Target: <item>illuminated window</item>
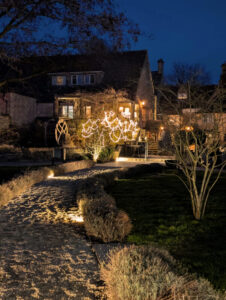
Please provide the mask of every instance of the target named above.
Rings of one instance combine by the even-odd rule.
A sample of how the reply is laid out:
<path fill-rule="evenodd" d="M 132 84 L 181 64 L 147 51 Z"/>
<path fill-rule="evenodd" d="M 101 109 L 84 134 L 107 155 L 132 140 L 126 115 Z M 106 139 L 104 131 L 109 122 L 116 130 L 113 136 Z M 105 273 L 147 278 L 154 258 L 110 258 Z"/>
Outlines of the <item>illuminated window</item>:
<path fill-rule="evenodd" d="M 85 106 L 85 114 L 87 118 L 90 118 L 91 116 L 91 106 Z"/>
<path fill-rule="evenodd" d="M 179 100 L 183 100 L 187 99 L 187 93 L 185 92 L 178 92 L 178 98 Z"/>
<path fill-rule="evenodd" d="M 74 111 L 74 109 L 72 105 L 64 105 L 62 106 L 61 107 L 61 117 L 65 117 L 68 118 L 73 119 Z"/>
<path fill-rule="evenodd" d="M 125 109 L 125 115 L 130 115 L 130 110 L 127 106 Z"/>
<path fill-rule="evenodd" d="M 95 83 L 95 75 L 93 74 L 75 74 L 77 75 L 72 75 L 71 78 L 71 84 L 74 85 L 91 85 Z"/>
<path fill-rule="evenodd" d="M 67 85 L 66 84 L 66 76 L 52 76 L 52 85 L 61 86 Z"/>
<path fill-rule="evenodd" d="M 214 119 L 213 121 L 213 116 L 210 112 L 209 114 L 204 114 L 203 117 L 203 122 L 208 124 L 209 123 L 213 123 Z"/>

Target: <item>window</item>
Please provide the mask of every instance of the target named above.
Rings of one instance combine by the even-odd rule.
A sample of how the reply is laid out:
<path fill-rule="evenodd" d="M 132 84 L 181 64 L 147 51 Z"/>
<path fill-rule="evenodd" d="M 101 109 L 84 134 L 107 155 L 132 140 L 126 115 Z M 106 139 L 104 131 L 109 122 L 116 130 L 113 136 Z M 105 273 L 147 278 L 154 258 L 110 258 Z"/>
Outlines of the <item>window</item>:
<path fill-rule="evenodd" d="M 85 106 L 85 116 L 88 118 L 92 117 L 91 116 L 91 106 Z"/>
<path fill-rule="evenodd" d="M 209 124 L 213 123 L 214 119 L 213 118 L 213 114 L 209 113 L 208 114 L 204 114 L 203 117 L 203 122 L 207 124 Z"/>
<path fill-rule="evenodd" d="M 67 85 L 66 84 L 66 76 L 52 76 L 52 85 L 61 86 Z"/>
<path fill-rule="evenodd" d="M 64 117 L 68 118 L 73 119 L 74 111 L 74 109 L 72 105 L 62 105 L 61 108 L 61 116 Z"/>
<path fill-rule="evenodd" d="M 186 100 L 187 98 L 187 93 L 185 92 L 178 92 L 178 99 L 181 100 Z"/>
<path fill-rule="evenodd" d="M 95 83 L 95 74 L 79 74 L 75 75 L 72 75 L 71 78 L 71 84 L 74 85 L 91 85 Z"/>

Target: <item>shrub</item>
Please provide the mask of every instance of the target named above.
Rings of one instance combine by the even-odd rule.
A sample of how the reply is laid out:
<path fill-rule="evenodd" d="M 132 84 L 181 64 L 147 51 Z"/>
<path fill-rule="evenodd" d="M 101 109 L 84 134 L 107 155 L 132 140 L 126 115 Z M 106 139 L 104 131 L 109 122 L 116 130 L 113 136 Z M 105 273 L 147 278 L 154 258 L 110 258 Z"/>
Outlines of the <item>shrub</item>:
<path fill-rule="evenodd" d="M 183 288 L 182 291 L 183 292 L 180 292 L 178 296 L 175 300 L 179 300 L 181 296 L 182 295 L 187 296 L 188 299 L 193 299 L 197 298 L 199 300 L 226 300 L 226 293 L 224 294 L 220 293 L 222 292 L 217 292 L 212 286 L 209 281 L 202 278 L 199 278 L 199 279 L 191 281 L 189 285 L 188 283 L 188 287 Z"/>
<path fill-rule="evenodd" d="M 102 163 L 112 161 L 114 160 L 114 153 L 115 147 L 107 147 L 103 148 L 99 155 L 97 162 L 100 163 Z"/>
<path fill-rule="evenodd" d="M 120 249 L 115 249 L 110 252 L 109 257 L 109 263 L 101 265 L 101 276 L 106 285 L 106 293 L 109 299 L 120 300 L 158 300 L 179 300 L 183 299 L 214 300 L 221 300 L 226 299 L 225 294 L 221 294 L 214 290 L 210 283 L 206 280 L 202 279 L 197 279 L 192 275 L 188 275 L 176 261 L 171 257 L 167 251 L 150 246 L 133 246 Z"/>
<path fill-rule="evenodd" d="M 37 170 L 31 171 L 28 172 L 0 186 L 0 207 L 6 204 L 13 198 L 21 194 L 21 193 L 25 191 L 29 188 L 34 184 L 40 182 L 44 180 L 50 175 L 51 171 L 50 169 L 45 167 Z"/>
<path fill-rule="evenodd" d="M 106 201 L 96 199 L 93 201 L 80 201 L 80 205 L 81 211 L 83 216 L 85 229 L 88 235 L 95 237 L 102 240 L 104 242 L 121 241 L 128 235 L 131 230 L 132 226 L 129 218 L 127 214 L 123 211 L 119 210 L 112 204 Z"/>
<path fill-rule="evenodd" d="M 114 170 L 116 171 L 106 172 L 95 176 L 95 179 L 97 179 L 98 183 L 104 186 L 105 187 L 106 187 L 114 183 L 115 179 L 121 177 L 119 176 L 123 176 L 122 171 L 118 170 Z"/>
<path fill-rule="evenodd" d="M 177 264 L 171 256 L 165 251 L 152 247 L 142 246 L 144 247 L 131 246 L 120 250 L 114 249 L 110 254 L 110 260 L 108 264 L 101 264 L 101 276 L 106 285 L 106 292 L 109 299 L 120 300 L 147 300 L 145 299 L 155 300 L 167 296 L 177 288 L 181 288 L 185 284 L 185 279 L 181 276 L 176 275 Z"/>
<path fill-rule="evenodd" d="M 110 206 L 115 206 L 115 199 L 104 191 L 101 186 L 97 185 L 99 184 L 94 184 L 90 186 L 89 189 L 84 189 L 84 188 L 79 190 L 76 197 L 77 203 L 79 207 L 79 208 L 82 212 L 84 204 L 85 205 L 87 205 L 91 202 L 97 202 L 99 203 L 104 202 L 108 204 Z"/>

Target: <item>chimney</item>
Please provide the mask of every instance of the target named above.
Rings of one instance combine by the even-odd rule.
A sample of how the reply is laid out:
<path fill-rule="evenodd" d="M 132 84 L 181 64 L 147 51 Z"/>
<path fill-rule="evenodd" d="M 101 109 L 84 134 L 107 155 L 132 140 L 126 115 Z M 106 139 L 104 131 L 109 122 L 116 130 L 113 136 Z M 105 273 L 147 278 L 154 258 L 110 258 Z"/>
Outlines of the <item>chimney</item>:
<path fill-rule="evenodd" d="M 159 74 L 163 75 L 164 63 L 163 59 L 160 59 L 157 61 L 158 65 L 158 74 Z"/>
<path fill-rule="evenodd" d="M 220 78 L 220 83 L 219 81 L 220 85 L 221 85 L 225 87 L 226 85 L 226 62 L 225 62 L 221 65 L 222 69 L 222 70 Z"/>
<path fill-rule="evenodd" d="M 221 65 L 222 69 L 222 74 L 226 74 L 226 62 L 225 62 Z"/>

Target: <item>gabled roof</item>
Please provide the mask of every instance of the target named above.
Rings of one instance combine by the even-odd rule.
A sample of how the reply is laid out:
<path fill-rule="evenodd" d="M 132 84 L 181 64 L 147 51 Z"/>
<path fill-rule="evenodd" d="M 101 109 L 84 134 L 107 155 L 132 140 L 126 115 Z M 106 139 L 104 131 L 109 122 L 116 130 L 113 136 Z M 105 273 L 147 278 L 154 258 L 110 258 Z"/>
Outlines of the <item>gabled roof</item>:
<path fill-rule="evenodd" d="M 76 89 L 83 90 L 102 90 L 106 88 L 114 88 L 116 91 L 121 89 L 126 90 L 131 98 L 134 98 L 137 88 L 138 81 L 147 55 L 147 50 L 142 50 L 138 51 L 130 51 L 114 53 L 110 53 L 102 55 L 69 55 L 45 56 L 27 57 L 20 61 L 18 69 L 22 69 L 24 74 L 20 77 L 31 75 L 29 74 L 41 74 L 36 76 L 28 81 L 20 83 L 14 83 L 4 87 L 11 91 L 29 95 L 41 100 L 49 100 L 53 97 L 55 93 L 61 94 L 65 93 L 69 93 Z M 52 87 L 49 78 L 48 73 L 67 72 L 84 72 L 87 71 L 103 71 L 104 75 L 102 83 L 98 86 L 70 87 Z M 13 76 L 18 76 L 18 73 L 11 69 L 7 74 L 7 78 L 13 78 Z"/>

